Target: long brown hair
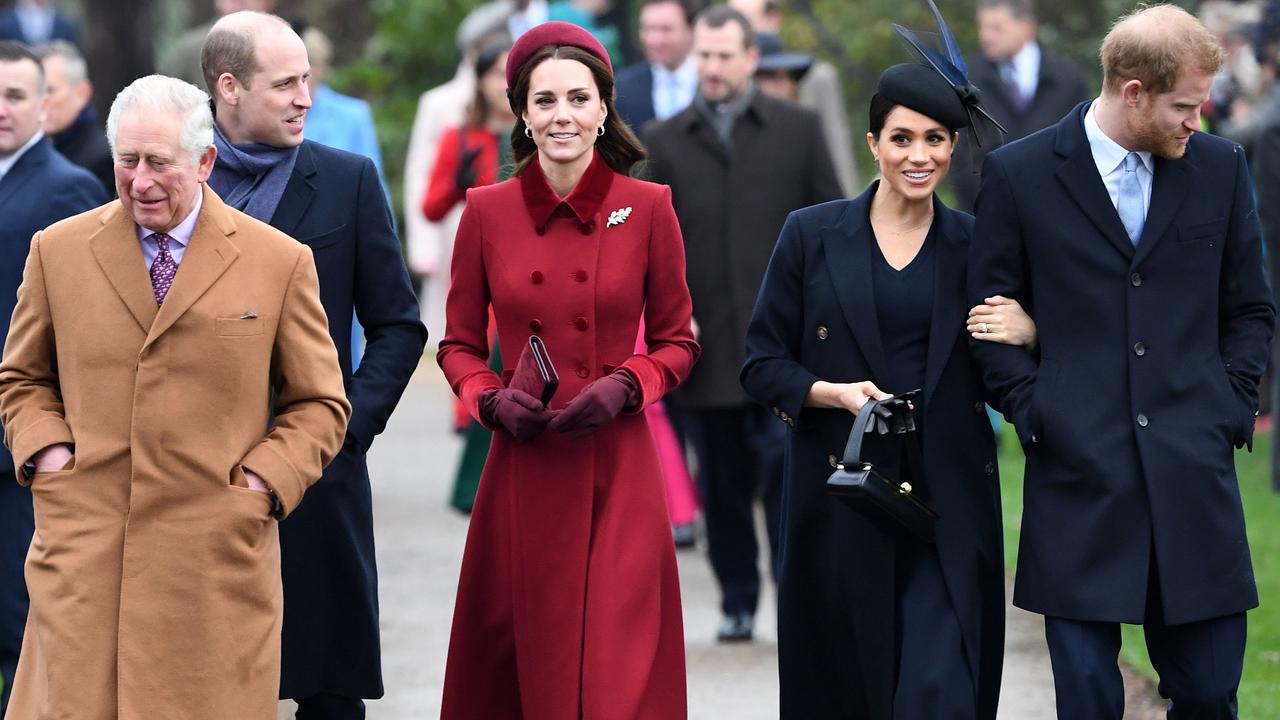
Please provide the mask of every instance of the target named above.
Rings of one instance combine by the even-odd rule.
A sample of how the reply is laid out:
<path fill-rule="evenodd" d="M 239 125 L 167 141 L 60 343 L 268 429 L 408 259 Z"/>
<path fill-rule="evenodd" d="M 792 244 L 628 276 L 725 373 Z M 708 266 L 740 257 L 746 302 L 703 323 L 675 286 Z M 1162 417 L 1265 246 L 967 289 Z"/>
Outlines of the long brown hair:
<path fill-rule="evenodd" d="M 511 49 L 511 42 L 499 41 L 485 46 L 477 55 L 473 66 L 475 78 L 475 86 L 472 99 L 466 109 L 464 124 L 467 128 L 482 129 L 486 127 L 489 119 L 490 105 L 484 91 L 484 84 L 483 79 L 494 67 Z"/>
<path fill-rule="evenodd" d="M 514 85 L 509 94 L 510 104 L 516 119 L 511 141 L 513 157 L 516 164 L 514 174 L 519 176 L 536 157 L 538 148 L 533 139 L 525 135 L 526 126 L 523 117 L 527 102 L 533 70 L 544 61 L 550 59 L 574 60 L 583 64 L 591 71 L 607 113 L 604 123 L 605 134 L 597 138 L 594 147 L 610 168 L 619 173 L 629 175 L 636 164 L 645 159 L 646 154 L 640 142 L 615 109 L 614 96 L 615 89 L 613 75 L 607 66 L 594 54 L 574 46 L 560 45 L 548 45 L 536 50 L 518 70 Z"/>

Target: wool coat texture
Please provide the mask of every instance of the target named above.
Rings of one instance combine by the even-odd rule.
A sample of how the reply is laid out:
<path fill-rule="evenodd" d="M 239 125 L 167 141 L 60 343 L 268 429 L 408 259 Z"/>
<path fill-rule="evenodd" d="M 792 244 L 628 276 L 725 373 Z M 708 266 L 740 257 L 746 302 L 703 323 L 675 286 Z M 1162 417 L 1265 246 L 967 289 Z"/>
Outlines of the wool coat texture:
<path fill-rule="evenodd" d="M 641 402 L 588 438 L 576 439 L 550 431 L 522 444 L 504 430 L 496 431 L 473 512 L 462 567 L 446 672 L 442 718 L 524 718 L 531 720 L 570 718 L 669 720 L 686 716 L 684 643 L 677 569 L 658 460 L 643 411 L 686 377 L 700 350 L 692 335 L 681 236 L 667 189 L 613 172 L 597 154 L 573 192 L 562 201 L 549 188 L 536 160 L 516 179 L 470 191 L 455 247 L 446 333 L 438 359 L 454 390 L 477 418 L 479 397 L 502 387 L 512 371 L 499 376 L 488 368 L 488 307 L 492 302 L 505 368 L 513 368 L 531 333 L 543 338 L 561 380 L 549 407 L 560 410 L 590 383 L 622 367 L 636 379 Z M 643 315 L 647 352 L 634 353 L 638 325 Z"/>
<path fill-rule="evenodd" d="M 986 159 L 970 255 L 969 302 L 998 294 L 1017 299 L 1036 321 L 1039 344 L 1037 357 L 985 342 L 973 346 L 986 382 L 1014 424 L 1026 452 L 1026 478 L 1014 604 L 1032 612 L 1079 621 L 1142 623 L 1148 619 L 1149 594 L 1157 586 L 1162 623 L 1176 625 L 1226 616 L 1256 607 L 1258 602 L 1232 448 L 1252 444 L 1259 380 L 1267 365 L 1276 312 L 1263 264 L 1258 216 L 1244 154 L 1238 145 L 1206 133 L 1193 133 L 1181 159 L 1155 158 L 1150 205 L 1136 248 L 1128 236 L 1099 173 L 1083 123 L 1090 103 L 1082 103 L 1054 126 L 994 152 Z"/>
<path fill-rule="evenodd" d="M 745 334 L 760 285 L 784 221 L 791 211 L 843 197 L 817 115 L 808 110 L 769 97 L 756 90 L 734 126 L 729 144 L 724 142 L 700 110 L 693 105 L 665 122 L 649 126 L 644 140 L 651 154 L 647 171 L 651 180 L 670 185 L 688 259 L 687 277 L 704 354 L 688 380 L 671 398 L 672 407 L 688 411 L 740 407 L 751 404 L 736 379 L 745 359 Z"/>
<path fill-rule="evenodd" d="M 25 568 L 32 608 L 7 719 L 147 720 L 187 717 L 267 719 L 275 716 L 279 681 L 282 602 L 278 533 L 269 496 L 248 489 L 243 470 L 255 471 L 275 492 L 288 515 L 341 446 L 350 410 L 320 299 L 311 251 L 288 237 L 226 206 L 207 187 L 193 235 L 162 308 L 157 306 L 133 220 L 118 201 L 53 225 L 33 238 L 0 373 L 0 416 L 17 465 L 56 442 L 74 445 L 74 458 L 64 470 L 17 477 L 32 488 L 37 526 Z"/>
<path fill-rule="evenodd" d="M 790 214 L 765 277 L 747 335 L 747 361 L 741 373 L 742 386 L 788 425 L 779 587 L 779 654 L 782 718 L 849 718 L 883 720 L 892 719 L 897 666 L 895 568 L 906 544 L 917 542 L 894 530 L 892 521 L 855 510 L 827 494 L 826 480 L 842 457 L 855 416 L 844 409 L 804 407 L 805 399 L 816 380 L 841 383 L 869 380 L 888 388 L 886 341 L 896 329 L 880 326 L 872 274 L 874 236 L 868 216 L 877 183 L 855 200 L 830 202 Z M 973 718 L 994 718 L 1001 680 L 1004 628 L 1004 588 L 999 486 L 994 437 L 986 412 L 981 375 L 967 348 L 965 289 L 966 261 L 973 217 L 950 209 L 934 198 L 936 273 L 923 388 L 915 401 L 922 460 L 922 491 L 939 514 L 936 547 L 948 598 L 958 620 L 977 705 Z M 896 465 L 902 449 L 899 436 L 866 435 L 861 458 L 881 467 Z"/>

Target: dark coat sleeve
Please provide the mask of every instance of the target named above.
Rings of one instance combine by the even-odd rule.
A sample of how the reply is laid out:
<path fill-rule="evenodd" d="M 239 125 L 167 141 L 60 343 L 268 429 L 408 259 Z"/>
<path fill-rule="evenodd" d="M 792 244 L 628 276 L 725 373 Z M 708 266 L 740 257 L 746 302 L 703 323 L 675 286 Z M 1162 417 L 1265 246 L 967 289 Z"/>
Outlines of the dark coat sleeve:
<path fill-rule="evenodd" d="M 1011 184 L 997 155 L 990 155 L 984 162 L 981 187 L 977 199 L 977 215 L 970 247 L 968 266 L 968 296 L 970 306 L 979 305 L 986 297 L 1001 295 L 1015 299 L 1034 317 L 1029 289 L 1027 261 Z M 1032 402 L 1038 367 L 1036 359 L 1021 347 L 971 340 L 970 347 L 982 371 L 984 382 L 1005 414 L 1014 424 L 1023 443 L 1031 442 L 1039 429 Z"/>
<path fill-rule="evenodd" d="M 1232 210 L 1221 270 L 1219 305 L 1219 346 L 1224 368 L 1243 407 L 1236 447 L 1248 445 L 1251 450 L 1255 414 L 1258 407 L 1258 385 L 1268 363 L 1270 338 L 1274 329 L 1275 313 L 1271 292 L 1262 263 L 1262 235 L 1244 151 L 1236 148 L 1237 163 Z"/>
<path fill-rule="evenodd" d="M 837 174 L 831 153 L 822 130 L 820 120 L 816 114 L 807 114 L 806 121 L 809 126 L 805 128 L 802 136 L 806 135 L 810 138 L 809 149 L 811 156 L 809 166 L 812 170 L 808 177 L 809 182 L 807 202 L 807 207 L 843 198 L 844 193 Z"/>
<path fill-rule="evenodd" d="M 366 346 L 359 368 L 353 376 L 347 393 L 353 409 L 348 434 L 366 452 L 376 436 L 382 431 L 419 362 L 428 334 L 420 319 L 417 299 L 413 292 L 387 201 L 374 164 L 365 157 L 361 170 L 358 204 L 355 214 L 357 241 L 354 300 L 356 314 L 365 332 Z"/>
<path fill-rule="evenodd" d="M 800 364 L 801 335 L 804 324 L 803 290 L 805 282 L 805 269 L 801 223 L 793 212 L 785 222 L 766 271 L 748 327 L 746 338 L 746 359 L 740 375 L 740 381 L 746 393 L 764 406 L 780 409 L 800 421 L 805 401 L 812 386 L 819 378 Z"/>

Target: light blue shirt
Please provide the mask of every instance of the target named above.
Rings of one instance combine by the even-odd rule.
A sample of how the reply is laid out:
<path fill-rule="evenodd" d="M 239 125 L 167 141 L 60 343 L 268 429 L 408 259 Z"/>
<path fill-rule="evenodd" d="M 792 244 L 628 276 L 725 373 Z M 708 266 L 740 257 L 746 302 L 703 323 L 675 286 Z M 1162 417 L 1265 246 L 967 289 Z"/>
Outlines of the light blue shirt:
<path fill-rule="evenodd" d="M 1098 124 L 1095 115 L 1099 100 L 1095 99 L 1084 117 L 1084 127 L 1098 171 L 1108 192 L 1113 206 L 1118 207 L 1121 180 L 1124 175 L 1124 159 L 1130 152 L 1104 133 Z M 1150 210 L 1154 172 L 1152 153 L 1145 151 L 1138 151 L 1141 162 L 1136 173 L 1143 195 L 1143 216 Z"/>
<path fill-rule="evenodd" d="M 166 233 L 174 242 L 170 243 L 169 251 L 176 265 L 180 265 L 186 249 L 189 244 L 202 206 L 204 186 L 202 182 L 199 187 L 194 208 L 184 220 Z M 158 242 L 151 237 L 158 231 L 138 226 L 137 232 L 147 267 L 149 272 L 159 253 Z"/>
<path fill-rule="evenodd" d="M 652 97 L 656 120 L 666 120 L 687 108 L 692 101 L 697 91 L 697 64 L 691 52 L 682 65 L 673 71 L 667 69 L 660 64 L 651 64 L 653 80 Z"/>
<path fill-rule="evenodd" d="M 15 14 L 23 33 L 33 46 L 48 41 L 52 35 L 56 12 L 52 6 L 44 7 L 19 3 L 14 9 Z"/>
<path fill-rule="evenodd" d="M 1016 83 L 1022 97 L 1029 102 L 1035 95 L 1038 84 L 1042 52 L 1037 42 L 1033 40 L 1025 43 L 1023 47 L 1009 62 L 1012 69 L 1012 78 Z"/>
<path fill-rule="evenodd" d="M 304 138 L 329 146 L 369 157 L 374 163 L 380 178 L 383 177 L 382 161 L 372 114 L 368 103 L 360 99 L 340 94 L 325 84 L 317 84 L 312 95 L 312 107 L 307 111 L 304 127 Z"/>

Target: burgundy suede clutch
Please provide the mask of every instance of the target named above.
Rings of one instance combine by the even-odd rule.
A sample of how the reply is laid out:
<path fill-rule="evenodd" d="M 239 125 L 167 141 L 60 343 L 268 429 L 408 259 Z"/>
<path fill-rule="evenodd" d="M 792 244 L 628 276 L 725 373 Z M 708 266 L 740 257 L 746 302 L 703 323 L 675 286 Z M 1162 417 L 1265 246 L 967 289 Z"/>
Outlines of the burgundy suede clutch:
<path fill-rule="evenodd" d="M 544 342 L 536 335 L 531 335 L 521 354 L 508 386 L 509 388 L 520 390 L 538 399 L 546 406 L 555 394 L 559 384 L 559 378 Z"/>

